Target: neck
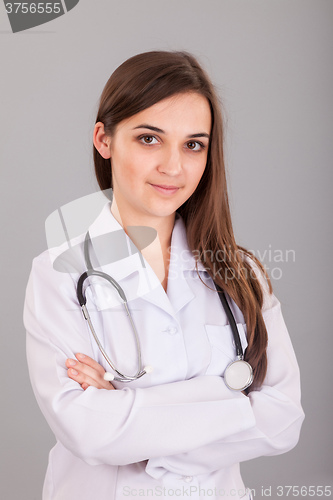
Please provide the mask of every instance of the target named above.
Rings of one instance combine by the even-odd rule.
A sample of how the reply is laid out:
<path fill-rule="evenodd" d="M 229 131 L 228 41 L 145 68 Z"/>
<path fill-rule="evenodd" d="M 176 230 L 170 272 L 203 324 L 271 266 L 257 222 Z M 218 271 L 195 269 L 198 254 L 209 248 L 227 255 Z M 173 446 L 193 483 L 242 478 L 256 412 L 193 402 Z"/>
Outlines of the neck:
<path fill-rule="evenodd" d="M 157 233 L 158 239 L 163 250 L 171 247 L 171 237 L 175 221 L 175 213 L 169 215 L 164 217 L 154 217 L 149 215 L 145 216 L 141 214 L 133 213 L 128 213 L 128 211 L 120 209 L 117 203 L 114 196 L 111 207 L 111 212 L 115 218 L 120 224 L 136 246 L 140 249 L 143 245 L 140 242 L 140 233 L 132 229 L 133 228 L 142 226 L 154 229 Z M 145 234 L 141 235 L 145 240 Z"/>
<path fill-rule="evenodd" d="M 135 245 L 140 251 L 143 256 L 150 265 L 159 279 L 165 291 L 167 291 L 167 283 L 170 258 L 171 238 L 175 220 L 175 213 L 165 217 L 156 217 L 144 216 L 136 214 L 129 214 L 127 211 L 119 210 L 114 196 L 111 207 L 111 211 L 113 215 L 123 228 Z M 136 228 L 140 226 L 151 228 L 157 231 L 157 236 L 151 242 L 151 235 L 144 231 L 137 231 Z"/>

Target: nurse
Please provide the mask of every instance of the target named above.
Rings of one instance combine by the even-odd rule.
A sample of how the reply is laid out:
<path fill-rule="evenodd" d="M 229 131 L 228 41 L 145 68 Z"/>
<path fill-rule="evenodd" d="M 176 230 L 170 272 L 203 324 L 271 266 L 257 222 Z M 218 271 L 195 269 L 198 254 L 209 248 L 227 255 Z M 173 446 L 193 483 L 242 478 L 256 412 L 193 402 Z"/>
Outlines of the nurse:
<path fill-rule="evenodd" d="M 235 242 L 229 209 L 223 154 L 223 124 L 218 97 L 208 76 L 193 56 L 184 52 L 155 51 L 137 55 L 124 62 L 111 76 L 102 93 L 93 136 L 96 176 L 101 190 L 112 189 L 112 200 L 88 230 L 93 242 L 98 235 L 122 231 L 129 244 L 141 249 L 150 288 L 144 293 L 135 293 L 140 287 L 142 263 L 137 256 L 101 265 L 99 269 L 116 278 L 126 293 L 140 339 L 144 364 L 153 365 L 153 371 L 132 382 L 107 381 L 104 374 L 110 369 L 92 339 L 76 297 L 76 285 L 81 272 L 85 272 L 84 235 L 76 241 L 80 249 L 76 272 L 57 272 L 48 251 L 35 259 L 27 289 L 24 318 L 27 331 L 27 355 L 32 384 L 39 404 L 58 442 L 50 454 L 42 500 L 94 499 L 105 500 L 139 497 L 154 498 L 167 496 L 249 499 L 251 495 L 244 485 L 239 472 L 239 463 L 255 457 L 286 452 L 296 445 L 304 416 L 300 402 L 299 370 L 291 342 L 282 317 L 280 305 L 262 266 L 251 254 Z M 137 354 L 129 333 L 127 320 L 115 306 L 101 310 L 97 289 L 89 304 L 90 312 L 105 349 L 126 374 L 137 370 Z M 223 377 L 226 367 L 236 356 L 228 320 L 219 300 L 214 282 L 225 291 L 234 314 L 245 355 L 253 369 L 254 381 L 246 391 L 236 392 L 228 388 Z M 155 237 L 149 245 L 142 245 L 139 228 L 152 228 Z"/>

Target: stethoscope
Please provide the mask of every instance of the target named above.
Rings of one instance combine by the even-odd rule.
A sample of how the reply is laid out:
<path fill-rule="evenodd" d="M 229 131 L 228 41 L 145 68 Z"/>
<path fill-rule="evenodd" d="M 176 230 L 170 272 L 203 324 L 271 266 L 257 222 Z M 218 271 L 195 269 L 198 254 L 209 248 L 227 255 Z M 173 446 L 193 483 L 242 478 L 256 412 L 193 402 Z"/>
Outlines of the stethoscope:
<path fill-rule="evenodd" d="M 108 381 L 130 382 L 139 379 L 144 375 L 152 372 L 152 367 L 148 366 L 143 366 L 142 362 L 141 347 L 139 337 L 129 309 L 125 293 L 121 286 L 109 275 L 103 272 L 98 271 L 93 268 L 89 255 L 89 246 L 90 238 L 89 231 L 86 235 L 84 243 L 84 256 L 87 269 L 80 277 L 77 284 L 77 297 L 81 307 L 84 318 L 87 322 L 94 339 L 101 353 L 114 373 L 109 372 L 105 372 L 104 379 Z M 114 287 L 122 301 L 124 307 L 129 320 L 136 344 L 137 352 L 137 372 L 133 375 L 127 375 L 118 370 L 104 349 L 96 333 L 86 306 L 87 301 L 85 291 L 83 286 L 86 280 L 91 276 L 96 276 L 106 280 Z M 236 322 L 223 290 L 215 283 L 215 286 L 229 322 L 232 331 L 236 352 L 236 359 L 229 364 L 225 370 L 224 375 L 224 380 L 228 388 L 235 391 L 242 391 L 249 387 L 253 381 L 253 371 L 251 365 L 244 360 L 244 354 Z"/>

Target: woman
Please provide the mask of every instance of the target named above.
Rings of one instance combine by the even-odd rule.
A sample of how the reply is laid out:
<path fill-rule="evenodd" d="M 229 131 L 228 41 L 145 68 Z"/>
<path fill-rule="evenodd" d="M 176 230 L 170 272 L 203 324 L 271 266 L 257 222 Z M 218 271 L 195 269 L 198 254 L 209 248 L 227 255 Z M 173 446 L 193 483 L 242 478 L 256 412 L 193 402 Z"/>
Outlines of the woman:
<path fill-rule="evenodd" d="M 51 452 L 44 488 L 44 500 L 91 499 L 97 496 L 99 500 L 167 496 L 249 499 L 252 495 L 242 482 L 238 463 L 255 457 L 286 452 L 296 445 L 304 416 L 300 403 L 299 370 L 277 299 L 261 265 L 249 252 L 235 244 L 229 209 L 224 167 L 222 121 L 219 103 L 212 84 L 194 57 L 184 52 L 155 51 L 137 55 L 124 62 L 111 76 L 102 94 L 94 132 L 94 156 L 96 176 L 102 190 L 113 189 L 113 198 L 89 229 L 89 240 L 83 235 L 77 239 L 76 267 L 68 272 L 58 272 L 48 252 L 35 259 L 27 290 L 25 309 L 28 363 L 33 387 L 40 406 L 58 441 Z M 143 363 L 154 367 L 130 382 L 119 381 L 96 345 L 78 303 L 76 289 L 79 277 L 89 266 L 115 278 L 126 294 L 141 345 Z M 93 326 L 116 368 L 128 375 L 136 373 L 140 365 L 136 343 L 126 315 L 121 312 L 118 299 L 103 286 L 103 294 L 99 288 L 88 287 L 88 307 Z M 227 366 L 236 356 L 231 330 L 214 283 L 226 292 L 235 318 L 246 360 L 253 368 L 253 384 L 239 391 L 230 390 L 223 377 Z M 129 245 L 142 251 L 129 256 L 121 255 L 115 263 L 108 256 L 113 244 L 97 244 L 99 237 L 121 232 Z M 100 302 L 105 292 L 108 296 L 107 307 Z M 154 232 L 147 244 L 147 228 Z M 85 248 L 92 250 L 92 262 Z"/>

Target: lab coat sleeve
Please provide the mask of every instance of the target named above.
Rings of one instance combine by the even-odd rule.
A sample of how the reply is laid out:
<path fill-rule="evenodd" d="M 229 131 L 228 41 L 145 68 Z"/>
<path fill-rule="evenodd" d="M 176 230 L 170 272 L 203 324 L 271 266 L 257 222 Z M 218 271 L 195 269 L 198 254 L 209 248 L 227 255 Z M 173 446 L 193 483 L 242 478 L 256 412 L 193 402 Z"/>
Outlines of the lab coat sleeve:
<path fill-rule="evenodd" d="M 122 465 L 170 455 L 176 456 L 234 436 L 242 436 L 242 432 L 255 427 L 255 418 L 250 399 L 241 394 L 233 393 L 227 389 L 221 376 L 202 376 L 192 379 L 153 387 L 132 389 L 128 387 L 121 390 L 108 391 L 90 387 L 85 391 L 74 381 L 68 377 L 65 360 L 80 352 L 93 356 L 91 339 L 76 298 L 74 282 L 69 274 L 57 272 L 53 269 L 47 251 L 34 261 L 26 293 L 24 321 L 27 332 L 27 355 L 29 371 L 33 389 L 40 407 L 56 437 L 68 450 L 89 464 L 95 465 L 99 464 Z"/>
<path fill-rule="evenodd" d="M 191 450 L 182 454 L 152 459 L 147 463 L 146 472 L 157 479 L 167 471 L 185 475 L 205 474 L 244 461 L 264 455 L 276 455 L 289 451 L 297 444 L 304 415 L 300 401 L 300 381 L 298 365 L 287 329 L 282 315 L 279 301 L 272 294 L 266 302 L 263 314 L 268 334 L 268 346 L 267 350 L 268 364 L 267 374 L 262 387 L 249 393 L 248 400 L 249 404 L 247 418 L 255 420 L 255 425 L 245 430 L 231 434 L 208 445 Z M 223 426 L 226 420 L 222 419 L 219 424 Z M 225 392 L 222 397 L 228 397 Z M 266 306 L 269 301 L 271 306 Z M 238 413 L 235 407 L 235 415 Z"/>

